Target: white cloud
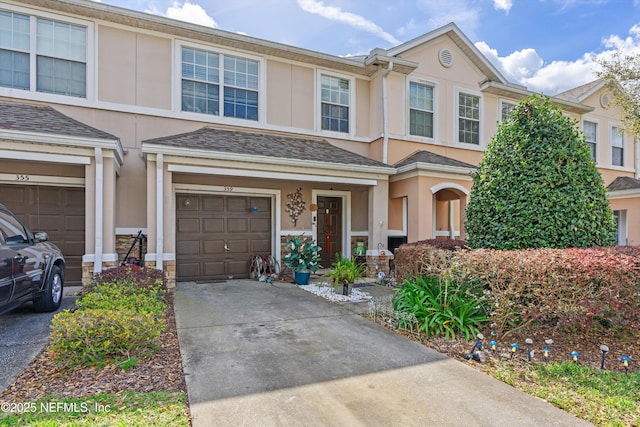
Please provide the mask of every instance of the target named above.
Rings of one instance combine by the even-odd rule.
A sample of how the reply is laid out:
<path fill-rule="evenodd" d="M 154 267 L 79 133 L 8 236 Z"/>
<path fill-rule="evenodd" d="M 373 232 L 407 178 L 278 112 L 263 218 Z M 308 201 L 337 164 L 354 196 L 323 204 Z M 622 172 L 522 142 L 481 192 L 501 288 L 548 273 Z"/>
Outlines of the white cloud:
<path fill-rule="evenodd" d="M 174 2 L 167 10 L 165 16 L 174 19 L 192 23 L 209 27 L 215 28 L 218 26 L 214 19 L 208 15 L 206 11 L 199 5 L 188 2 L 182 3 Z"/>
<path fill-rule="evenodd" d="M 481 24 L 480 17 L 482 11 L 467 0 L 450 0 L 444 1 L 422 0 L 418 0 L 417 5 L 424 13 L 428 18 L 428 28 L 437 28 L 452 22 L 456 23 L 468 37 L 474 39 L 476 30 Z"/>
<path fill-rule="evenodd" d="M 603 51 L 598 53 L 592 52 L 585 53 L 582 57 L 572 61 L 554 61 L 546 65 L 534 49 L 529 48 L 514 52 L 506 56 L 500 56 L 497 50 L 491 48 L 484 42 L 479 42 L 475 44 L 480 51 L 493 65 L 497 67 L 510 82 L 522 84 L 532 91 L 553 95 L 589 82 L 597 78 L 596 73 L 599 60 L 610 58 L 616 50 L 620 50 L 624 54 L 640 54 L 640 23 L 630 28 L 628 36 L 623 38 L 618 35 L 610 35 L 602 40 Z"/>
<path fill-rule="evenodd" d="M 402 43 L 392 35 L 386 32 L 380 27 L 371 21 L 359 15 L 343 11 L 340 7 L 326 6 L 322 1 L 310 0 L 297 0 L 299 7 L 303 10 L 307 12 L 319 15 L 327 19 L 344 23 L 351 26 L 371 33 L 381 38 L 394 45 Z"/>
<path fill-rule="evenodd" d="M 506 12 L 508 14 L 513 4 L 512 0 L 495 0 L 493 1 L 495 10 L 502 10 Z"/>

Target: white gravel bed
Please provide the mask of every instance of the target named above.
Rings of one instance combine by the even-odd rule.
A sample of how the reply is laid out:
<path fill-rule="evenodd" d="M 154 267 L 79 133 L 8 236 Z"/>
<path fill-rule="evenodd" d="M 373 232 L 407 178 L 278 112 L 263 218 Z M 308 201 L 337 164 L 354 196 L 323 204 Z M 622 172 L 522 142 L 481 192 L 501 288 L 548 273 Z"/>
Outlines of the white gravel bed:
<path fill-rule="evenodd" d="M 312 293 L 328 300 L 335 302 L 354 302 L 354 303 L 367 301 L 372 299 L 371 295 L 356 288 L 352 288 L 351 295 L 345 296 L 341 294 L 342 289 L 342 285 L 339 285 L 338 288 L 340 293 L 336 293 L 334 287 L 327 283 L 300 285 L 299 287 L 304 290 Z"/>

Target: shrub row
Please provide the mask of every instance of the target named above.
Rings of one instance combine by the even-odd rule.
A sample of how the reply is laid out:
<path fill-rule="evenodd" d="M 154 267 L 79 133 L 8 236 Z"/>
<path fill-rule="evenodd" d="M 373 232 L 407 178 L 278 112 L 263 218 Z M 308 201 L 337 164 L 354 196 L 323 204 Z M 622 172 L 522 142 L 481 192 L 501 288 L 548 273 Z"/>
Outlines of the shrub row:
<path fill-rule="evenodd" d="M 429 243 L 417 245 L 403 245 L 395 251 L 396 275 L 401 280 L 417 276 L 429 276 L 456 280 L 474 288 L 483 287 L 488 303 L 490 318 L 496 331 L 503 333 L 535 323 L 550 326 L 574 328 L 608 328 L 614 332 L 629 333 L 640 336 L 640 247 L 579 248 L 565 249 L 543 249 L 512 251 L 486 250 L 459 250 L 454 252 L 437 248 Z"/>
<path fill-rule="evenodd" d="M 159 337 L 166 329 L 165 321 L 166 305 L 164 301 L 165 287 L 162 272 L 152 269 L 148 269 L 131 266 L 122 266 L 104 272 L 97 276 L 87 292 L 77 303 L 77 310 L 73 312 L 67 310 L 54 316 L 51 327 L 51 348 L 54 360 L 57 364 L 70 367 L 85 366 L 101 367 L 111 363 L 119 363 L 146 356 L 159 349 Z"/>
<path fill-rule="evenodd" d="M 534 323 L 556 326 L 587 328 L 592 327 L 613 327 L 621 331 L 638 331 L 640 327 L 640 257 L 626 254 L 635 252 L 630 249 L 604 248 L 572 248 L 568 249 L 542 249 L 515 251 L 479 250 L 458 252 L 452 261 L 451 269 L 464 281 L 478 282 L 485 285 L 491 308 L 491 318 L 499 331 L 507 331 Z"/>

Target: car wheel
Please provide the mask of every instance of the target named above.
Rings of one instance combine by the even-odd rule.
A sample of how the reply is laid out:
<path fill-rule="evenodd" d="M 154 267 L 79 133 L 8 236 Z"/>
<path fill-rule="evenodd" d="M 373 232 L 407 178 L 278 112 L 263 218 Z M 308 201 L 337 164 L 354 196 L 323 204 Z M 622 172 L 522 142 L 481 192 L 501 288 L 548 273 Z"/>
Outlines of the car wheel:
<path fill-rule="evenodd" d="M 40 312 L 51 312 L 57 310 L 61 304 L 63 292 L 63 277 L 61 269 L 57 266 L 53 266 L 42 293 L 36 298 L 33 301 L 35 311 Z"/>

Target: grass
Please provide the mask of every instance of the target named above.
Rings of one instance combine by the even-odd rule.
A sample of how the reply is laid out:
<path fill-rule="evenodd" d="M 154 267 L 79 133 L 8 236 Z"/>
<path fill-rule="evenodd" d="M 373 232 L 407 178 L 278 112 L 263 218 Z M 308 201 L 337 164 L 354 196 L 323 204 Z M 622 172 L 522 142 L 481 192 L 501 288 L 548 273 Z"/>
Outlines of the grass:
<path fill-rule="evenodd" d="M 51 395 L 34 402 L 22 402 L 13 407 L 13 411 L 20 410 L 20 413 L 10 413 L 7 409 L 7 403 L 3 401 L 3 408 L 0 414 L 0 427 L 18 427 L 28 426 L 39 427 L 106 426 L 141 427 L 189 426 L 188 409 L 185 394 L 181 392 L 151 392 L 147 393 L 133 392 L 123 392 L 114 394 L 100 394 L 88 397 L 72 398 Z"/>
<path fill-rule="evenodd" d="M 636 372 L 627 374 L 611 371 L 604 371 L 572 363 L 528 364 L 501 362 L 484 367 L 487 373 L 525 392 L 543 399 L 576 416 L 599 426 L 640 426 L 640 373 Z"/>

